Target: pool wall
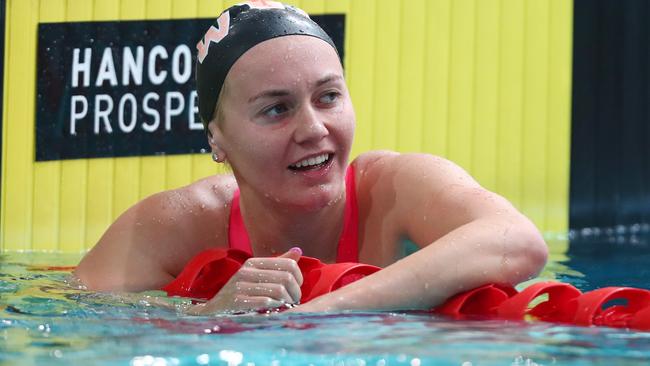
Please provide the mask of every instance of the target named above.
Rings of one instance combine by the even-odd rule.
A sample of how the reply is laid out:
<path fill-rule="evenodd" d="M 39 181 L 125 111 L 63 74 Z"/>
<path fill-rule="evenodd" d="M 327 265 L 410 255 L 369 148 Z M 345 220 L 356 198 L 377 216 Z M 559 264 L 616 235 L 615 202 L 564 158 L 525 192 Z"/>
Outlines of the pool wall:
<path fill-rule="evenodd" d="M 353 155 L 372 149 L 391 149 L 403 152 L 428 152 L 446 157 L 466 168 L 482 185 L 507 197 L 544 231 L 566 232 L 568 223 L 573 1 L 562 0 L 305 0 L 292 2 L 314 15 L 343 14 L 344 64 L 358 119 Z M 178 187 L 205 176 L 221 172 L 207 154 L 194 153 L 178 154 L 171 150 L 126 157 L 65 158 L 39 161 L 36 141 L 44 135 L 69 133 L 68 116 L 39 114 L 38 86 L 58 60 L 46 61 L 37 41 L 50 36 L 39 32 L 39 24 L 89 22 L 125 20 L 136 21 L 208 18 L 235 1 L 196 0 L 93 0 L 7 0 L 2 139 L 2 189 L 0 227 L 0 247 L 2 251 L 29 250 L 78 252 L 92 246 L 115 217 L 139 199 L 162 190 Z M 63 143 L 40 146 L 55 155 L 72 147 L 89 150 L 96 146 L 71 134 Z M 39 98 L 77 93 L 67 73 L 62 85 L 54 84 Z M 129 137 L 115 132 L 113 143 L 118 147 Z M 78 126 L 90 128 L 94 120 L 79 120 Z M 42 130 L 41 123 L 58 126 L 60 130 Z M 59 41 L 68 48 L 76 46 L 67 44 L 67 37 Z M 104 49 L 96 48 L 93 54 L 99 57 Z M 183 116 L 174 123 L 188 124 Z M 79 48 L 94 47 L 85 41 Z M 117 44 L 111 52 L 123 51 Z M 165 93 L 163 84 L 155 92 Z"/>

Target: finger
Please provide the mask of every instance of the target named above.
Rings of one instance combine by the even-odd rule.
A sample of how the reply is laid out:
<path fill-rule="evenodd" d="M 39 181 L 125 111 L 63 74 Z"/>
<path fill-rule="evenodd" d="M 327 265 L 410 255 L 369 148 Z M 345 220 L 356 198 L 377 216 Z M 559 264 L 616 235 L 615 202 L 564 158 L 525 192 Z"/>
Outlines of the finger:
<path fill-rule="evenodd" d="M 302 249 L 298 247 L 294 247 L 285 253 L 279 256 L 279 258 L 289 258 L 298 261 L 302 255 Z"/>
<path fill-rule="evenodd" d="M 299 286 L 301 286 L 303 282 L 303 276 L 297 263 L 294 259 L 288 258 L 278 257 L 276 258 L 251 258 L 246 261 L 245 267 L 251 267 L 259 269 L 268 270 L 272 270 L 288 272 L 292 274 Z"/>
<path fill-rule="evenodd" d="M 252 297 L 267 297 L 286 303 L 297 303 L 289 294 L 283 285 L 274 283 L 261 283 L 241 282 L 237 282 L 236 287 L 239 294 Z"/>
<path fill-rule="evenodd" d="M 268 270 L 249 267 L 245 267 L 240 269 L 237 275 L 237 281 L 259 283 L 272 283 L 279 284 L 285 287 L 293 302 L 298 302 L 301 297 L 301 290 L 293 274 L 289 272 L 277 270 Z"/>

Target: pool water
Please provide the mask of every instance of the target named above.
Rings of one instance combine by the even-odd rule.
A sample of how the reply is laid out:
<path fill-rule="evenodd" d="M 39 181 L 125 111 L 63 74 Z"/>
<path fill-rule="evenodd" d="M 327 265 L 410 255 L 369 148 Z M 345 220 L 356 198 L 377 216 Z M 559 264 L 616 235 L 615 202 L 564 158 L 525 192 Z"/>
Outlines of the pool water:
<path fill-rule="evenodd" d="M 5 365 L 409 365 L 446 365 L 465 366 L 488 365 L 644 365 L 650 364 L 650 333 L 602 327 L 576 327 L 549 323 L 494 320 L 459 321 L 427 314 L 380 312 L 295 315 L 265 314 L 206 317 L 185 316 L 176 311 L 152 305 L 156 292 L 128 297 L 83 291 L 66 284 L 67 270 L 50 266 L 75 265 L 81 255 L 22 253 L 10 253 L 0 256 L 0 364 Z M 622 285 L 646 288 L 650 287 L 650 245 L 645 241 L 633 243 L 590 240 L 586 244 L 575 238 L 566 255 L 552 251 L 567 244 L 551 242 L 551 260 L 542 274 L 541 279 L 557 279 L 574 285 L 584 291 L 609 285 Z"/>

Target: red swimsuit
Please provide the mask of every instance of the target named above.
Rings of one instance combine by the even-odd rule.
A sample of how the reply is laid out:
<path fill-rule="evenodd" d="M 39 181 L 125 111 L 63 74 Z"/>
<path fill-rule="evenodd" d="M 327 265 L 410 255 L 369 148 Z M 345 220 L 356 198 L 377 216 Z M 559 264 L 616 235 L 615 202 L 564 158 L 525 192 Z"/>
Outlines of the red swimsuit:
<path fill-rule="evenodd" d="M 608 287 L 584 293 L 570 285 L 556 282 L 539 282 L 518 293 L 511 285 L 490 284 L 456 295 L 434 309 L 433 312 L 460 318 L 484 317 L 506 319 L 522 319 L 527 316 L 532 316 L 540 320 L 581 325 L 601 325 L 650 331 L 650 290 L 622 287 Z M 199 253 L 187 264 L 179 276 L 163 288 L 170 296 L 180 296 L 207 299 L 214 297 L 252 254 L 250 241 L 241 216 L 238 190 L 232 200 L 229 230 L 229 249 L 209 249 Z M 303 278 L 301 303 L 305 303 L 318 296 L 325 294 L 378 271 L 378 267 L 358 263 L 358 210 L 355 192 L 354 170 L 350 165 L 346 175 L 346 198 L 344 228 L 338 245 L 337 264 L 324 264 L 317 259 L 303 256 L 298 262 Z M 531 307 L 530 303 L 542 295 L 548 296 L 548 300 Z M 611 300 L 625 299 L 628 305 L 611 305 Z"/>
<path fill-rule="evenodd" d="M 226 250 L 217 248 L 203 251 L 190 260 L 178 277 L 163 288 L 170 296 L 179 296 L 208 299 L 214 296 L 240 268 L 244 261 L 253 255 L 249 237 L 242 218 L 239 200 L 239 190 L 236 190 L 232 199 L 228 232 L 230 249 Z M 301 302 L 305 302 L 315 297 L 334 290 L 377 271 L 378 267 L 358 263 L 358 207 L 356 199 L 354 168 L 351 164 L 346 171 L 346 197 L 344 213 L 344 225 L 338 245 L 336 264 L 324 264 L 317 259 L 304 256 L 298 261 L 304 280 L 301 287 L 302 295 Z"/>
<path fill-rule="evenodd" d="M 358 261 L 358 209 L 356 197 L 354 169 L 352 165 L 347 167 L 346 177 L 346 197 L 344 215 L 344 227 L 338 245 L 336 261 L 337 263 Z M 229 248 L 233 249 L 237 249 L 252 255 L 252 251 L 249 237 L 242 218 L 239 200 L 239 190 L 237 189 L 234 193 L 231 206 L 229 226 L 228 230 L 229 240 Z"/>

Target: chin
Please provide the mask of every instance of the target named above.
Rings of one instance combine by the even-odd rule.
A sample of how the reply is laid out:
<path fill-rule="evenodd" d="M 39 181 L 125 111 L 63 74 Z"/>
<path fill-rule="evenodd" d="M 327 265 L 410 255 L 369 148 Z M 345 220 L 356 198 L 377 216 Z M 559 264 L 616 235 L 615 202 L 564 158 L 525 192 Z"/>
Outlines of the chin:
<path fill-rule="evenodd" d="M 298 202 L 295 202 L 295 205 L 306 212 L 312 213 L 317 212 L 327 207 L 334 205 L 345 197 L 344 191 L 337 190 L 332 187 L 319 187 L 314 190 L 309 190 L 309 192 L 304 192 L 301 196 Z"/>

